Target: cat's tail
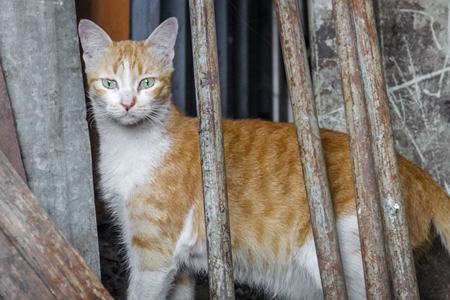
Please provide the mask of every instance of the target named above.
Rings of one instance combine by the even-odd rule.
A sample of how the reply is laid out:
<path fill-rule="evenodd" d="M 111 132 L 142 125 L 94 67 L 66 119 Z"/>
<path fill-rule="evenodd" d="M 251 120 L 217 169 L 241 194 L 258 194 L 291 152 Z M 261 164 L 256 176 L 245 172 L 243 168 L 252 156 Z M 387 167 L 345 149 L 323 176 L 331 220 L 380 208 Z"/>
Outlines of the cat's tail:
<path fill-rule="evenodd" d="M 449 254 L 450 254 L 450 197 L 441 189 L 435 192 L 437 193 L 433 193 L 435 198 L 434 200 L 438 203 L 433 207 L 435 208 L 433 217 L 432 218 L 432 222 L 434 226 Z"/>
<path fill-rule="evenodd" d="M 449 254 L 450 254 L 450 197 L 433 179 L 430 175 L 416 165 L 399 155 L 399 166 L 402 177 L 403 190 L 408 219 L 409 231 L 411 242 L 415 255 L 415 259 L 417 259 L 428 250 L 434 236 L 434 232 L 430 230 L 430 226 L 434 227 L 435 231 L 440 237 Z"/>

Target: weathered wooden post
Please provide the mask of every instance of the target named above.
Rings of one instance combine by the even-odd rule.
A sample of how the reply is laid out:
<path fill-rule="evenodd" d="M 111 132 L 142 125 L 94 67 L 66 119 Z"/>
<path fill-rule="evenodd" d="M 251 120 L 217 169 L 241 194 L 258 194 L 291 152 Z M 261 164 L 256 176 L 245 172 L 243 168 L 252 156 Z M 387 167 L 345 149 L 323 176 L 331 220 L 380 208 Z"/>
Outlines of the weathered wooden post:
<path fill-rule="evenodd" d="M 86 116 L 85 100 L 77 35 L 75 7 L 74 1 L 55 1 L 47 0 L 30 2 L 23 0 L 12 1 L 0 0 L 0 57 L 13 112 L 24 165 L 30 189 L 64 235 L 80 253 L 96 275 L 100 276 L 98 245 L 95 214 L 91 157 Z"/>
<path fill-rule="evenodd" d="M 379 38 L 372 38 L 376 27 L 367 23 L 368 15 L 365 7 L 368 3 L 352 2 L 355 7 L 355 13 L 362 14 L 354 19 L 360 24 L 359 38 L 371 40 L 365 42 L 365 55 L 372 56 L 376 51 L 380 57 L 377 64 L 386 70 L 383 82 L 378 82 L 376 87 L 367 77 L 369 88 L 377 93 L 383 93 L 381 97 L 386 103 L 381 106 L 384 119 L 389 117 L 389 113 L 386 109 L 388 100 L 383 89 L 386 85 L 391 111 L 392 123 L 397 151 L 430 173 L 441 186 L 449 192 L 448 178 L 450 173 L 449 162 L 450 152 L 443 150 L 449 148 L 450 138 L 447 128 L 448 120 L 448 101 L 450 90 L 445 88 L 449 70 L 448 64 L 449 50 L 443 46 L 448 40 L 448 18 L 449 6 L 448 1 L 438 0 L 431 2 L 424 0 L 408 0 L 401 3 L 395 0 L 382 1 L 373 1 L 375 13 L 370 9 L 371 18 L 376 17 Z M 330 128 L 344 130 L 343 113 L 340 91 L 340 83 L 334 26 L 330 12 L 331 0 L 308 0 L 311 42 L 313 63 L 312 68 L 315 75 L 316 94 L 322 114 L 322 126 Z M 436 256 L 442 253 L 441 247 L 435 247 L 426 256 L 435 257 L 424 261 L 425 267 L 417 273 L 421 278 L 422 296 L 430 296 L 429 290 L 433 290 L 433 297 L 444 297 L 447 292 L 441 283 L 427 276 L 425 270 L 447 274 L 448 258 L 441 264 L 432 263 L 443 258 Z M 417 296 L 413 266 L 407 246 L 401 246 L 395 263 L 404 265 L 391 267 L 399 275 L 404 272 L 398 279 L 394 279 L 397 291 L 403 287 L 411 293 L 413 298 Z M 392 201 L 394 194 L 385 194 L 384 210 L 388 210 L 388 216 L 392 218 L 395 213 L 402 214 L 403 204 Z M 405 218 L 400 216 L 390 220 L 387 230 L 393 225 L 396 229 L 394 233 L 399 243 L 405 245 L 405 225 L 397 223 Z M 400 258 L 400 253 L 406 251 L 406 256 Z M 391 233 L 389 239 L 391 244 L 394 238 Z M 367 44 L 376 45 L 376 50 Z M 388 155 L 391 149 L 381 154 Z M 392 246 L 388 252 L 392 255 Z M 387 136 L 393 136 L 388 131 Z M 377 139 L 378 144 L 383 143 Z M 371 103 L 373 98 L 368 98 Z"/>
<path fill-rule="evenodd" d="M 220 99 L 220 89 L 215 28 L 214 5 L 212 0 L 190 0 L 190 9 L 196 90 L 198 105 L 199 127 L 199 138 L 201 157 L 205 218 L 208 256 L 210 295 L 211 299 L 235 299 L 230 234 L 228 212 L 224 151 L 223 146 L 222 119 Z"/>
<path fill-rule="evenodd" d="M 355 197 L 361 245 L 361 251 L 365 276 L 367 299 L 391 299 L 389 276 L 386 257 L 379 194 L 375 171 L 364 96 L 363 83 L 358 62 L 356 34 L 354 29 L 351 4 L 350 0 L 333 0 L 333 8 L 339 56 L 344 104 L 347 122 L 347 129 L 349 136 L 349 144 Z"/>
<path fill-rule="evenodd" d="M 311 223 L 315 242 L 325 299 L 347 299 L 347 294 L 336 229 L 333 209 L 323 154 L 315 105 L 313 96 L 309 69 L 304 38 L 297 1 L 293 0 L 275 0 L 281 41 L 288 83 L 296 127 L 310 214 Z"/>
<path fill-rule="evenodd" d="M 384 228 L 390 267 L 393 282 L 394 294 L 397 299 L 418 299 L 419 295 L 415 273 L 415 269 L 410 242 L 406 212 L 403 198 L 402 189 L 390 118 L 389 105 L 380 51 L 372 1 L 368 0 L 352 0 L 353 11 L 356 33 L 360 67 L 363 81 L 373 145 L 375 167 L 383 212 Z"/>
<path fill-rule="evenodd" d="M 15 171 L 5 156 L 0 152 L 0 290 L 0 299 L 34 299 L 38 300 L 57 299 L 112 299 L 99 280 L 86 264 L 78 253 L 68 242 L 56 227 L 23 181 Z"/>

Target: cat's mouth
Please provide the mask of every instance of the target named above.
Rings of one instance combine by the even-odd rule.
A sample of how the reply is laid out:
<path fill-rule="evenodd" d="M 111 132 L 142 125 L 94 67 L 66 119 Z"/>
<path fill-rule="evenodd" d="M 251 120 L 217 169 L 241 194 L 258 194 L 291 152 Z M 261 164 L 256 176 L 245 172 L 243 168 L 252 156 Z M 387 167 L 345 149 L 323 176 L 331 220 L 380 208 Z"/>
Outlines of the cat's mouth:
<path fill-rule="evenodd" d="M 124 109 L 121 109 L 116 106 L 114 107 L 106 108 L 106 113 L 113 121 L 117 123 L 125 126 L 129 126 L 138 125 L 143 123 L 150 124 L 162 124 L 167 114 L 167 107 L 163 106 L 159 106 L 145 107 L 146 106 L 134 107 L 128 110 Z"/>
<path fill-rule="evenodd" d="M 120 124 L 128 126 L 137 125 L 145 121 L 145 117 L 140 116 L 133 110 L 124 110 L 119 114 L 117 114 L 113 116 L 114 120 Z"/>

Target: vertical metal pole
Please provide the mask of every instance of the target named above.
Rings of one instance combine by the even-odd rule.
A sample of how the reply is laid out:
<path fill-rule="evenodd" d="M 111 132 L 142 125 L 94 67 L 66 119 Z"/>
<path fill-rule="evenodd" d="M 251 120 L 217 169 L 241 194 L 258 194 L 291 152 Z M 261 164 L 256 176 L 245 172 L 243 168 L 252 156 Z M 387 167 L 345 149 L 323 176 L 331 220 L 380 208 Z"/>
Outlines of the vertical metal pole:
<path fill-rule="evenodd" d="M 384 243 L 383 228 L 379 195 L 375 172 L 364 98 L 364 94 L 358 60 L 356 45 L 356 36 L 353 23 L 350 0 L 333 0 L 333 12 L 336 29 L 336 33 L 340 64 L 342 86 L 347 124 L 355 197 L 361 245 L 361 249 L 365 276 L 367 299 L 391 299 L 389 280 Z"/>
<path fill-rule="evenodd" d="M 250 3 L 247 1 L 237 1 L 237 8 L 239 12 L 240 19 L 236 20 L 235 31 L 237 35 L 237 57 L 235 65 L 236 65 L 236 72 L 234 75 L 235 79 L 234 83 L 231 80 L 229 84 L 240 83 L 232 87 L 236 92 L 234 96 L 232 96 L 238 98 L 235 104 L 237 108 L 237 114 L 238 118 L 249 118 L 249 90 L 250 86 L 249 81 L 249 47 L 249 29 L 246 27 L 249 22 L 249 7 Z M 228 69 L 232 71 L 232 68 Z"/>
<path fill-rule="evenodd" d="M 216 25 L 215 29 L 216 33 L 220 38 L 217 42 L 219 51 L 218 51 L 219 73 L 221 90 L 220 91 L 222 115 L 225 117 L 230 115 L 230 109 L 231 103 L 229 95 L 229 80 L 228 76 L 230 68 L 229 51 L 229 41 L 228 37 L 229 33 L 228 18 L 228 1 L 216 1 L 215 5 L 217 8 L 216 21 Z"/>
<path fill-rule="evenodd" d="M 355 27 L 358 44 L 359 61 L 363 79 L 372 138 L 375 158 L 375 168 L 377 176 L 384 218 L 385 235 L 390 262 L 390 267 L 393 277 L 394 294 L 396 299 L 415 299 L 419 298 L 413 258 L 411 249 L 405 208 L 399 172 L 394 144 L 389 112 L 388 99 L 384 77 L 373 10 L 372 0 L 352 0 Z"/>
<path fill-rule="evenodd" d="M 234 299 L 234 287 L 227 198 L 225 170 L 225 161 L 223 149 L 223 142 L 218 64 L 213 0 L 189 0 L 190 9 L 196 90 L 198 102 L 199 130 L 199 141 L 200 145 L 206 230 L 209 270 L 210 299 Z"/>
<path fill-rule="evenodd" d="M 347 294 L 335 223 L 333 209 L 324 160 L 318 123 L 312 91 L 310 73 L 306 53 L 304 37 L 300 20 L 300 16 L 296 0 L 274 0 L 276 8 L 283 54 L 294 115 L 294 121 L 296 126 L 299 146 L 312 226 L 318 259 L 325 299 L 347 299 Z"/>
<path fill-rule="evenodd" d="M 271 22 L 272 24 L 272 34 L 271 39 L 272 47 L 271 51 L 272 55 L 272 112 L 272 121 L 276 122 L 280 122 L 280 90 L 281 86 L 280 67 L 281 63 L 279 59 L 280 52 L 279 45 L 279 36 L 277 28 L 278 24 L 277 23 L 277 18 L 275 10 L 272 10 Z"/>

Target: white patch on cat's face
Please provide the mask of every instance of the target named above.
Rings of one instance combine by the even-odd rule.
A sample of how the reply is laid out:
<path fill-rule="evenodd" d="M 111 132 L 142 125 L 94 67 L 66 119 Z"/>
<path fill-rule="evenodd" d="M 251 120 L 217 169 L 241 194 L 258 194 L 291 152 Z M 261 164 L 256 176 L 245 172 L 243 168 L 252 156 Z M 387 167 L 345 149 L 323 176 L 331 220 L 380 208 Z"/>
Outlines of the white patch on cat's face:
<path fill-rule="evenodd" d="M 97 100 L 93 102 L 96 109 L 96 115 L 98 115 L 112 119 L 124 125 L 132 125 L 147 121 L 160 123 L 163 116 L 168 107 L 168 103 L 162 103 L 156 100 L 157 92 L 162 88 L 163 82 L 159 81 L 157 73 L 139 74 L 137 68 L 133 68 L 127 58 L 124 58 L 115 73 L 111 66 L 108 70 L 103 71 L 99 74 L 101 79 L 107 79 L 116 81 L 116 87 L 112 89 L 105 88 L 101 80 L 94 83 L 97 90 L 100 89 L 104 91 L 103 95 L 98 95 Z M 153 86 L 145 89 L 140 86 L 141 81 L 147 78 L 155 78 Z"/>

